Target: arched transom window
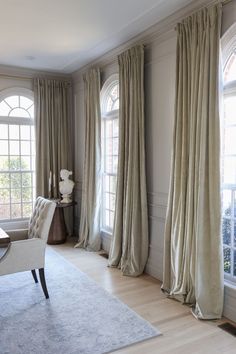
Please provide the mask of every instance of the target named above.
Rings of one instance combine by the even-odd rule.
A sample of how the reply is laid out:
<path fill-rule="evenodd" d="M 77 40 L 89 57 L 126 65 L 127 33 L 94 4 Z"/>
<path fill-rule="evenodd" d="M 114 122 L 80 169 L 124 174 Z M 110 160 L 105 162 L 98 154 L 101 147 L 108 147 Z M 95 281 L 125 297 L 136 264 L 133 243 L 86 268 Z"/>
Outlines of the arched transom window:
<path fill-rule="evenodd" d="M 31 91 L 25 89 L 15 88 L 10 90 L 5 90 L 0 93 L 0 220 L 12 220 L 28 218 L 32 211 L 32 206 L 35 195 L 35 145 L 34 122 L 34 108 L 33 95 Z"/>

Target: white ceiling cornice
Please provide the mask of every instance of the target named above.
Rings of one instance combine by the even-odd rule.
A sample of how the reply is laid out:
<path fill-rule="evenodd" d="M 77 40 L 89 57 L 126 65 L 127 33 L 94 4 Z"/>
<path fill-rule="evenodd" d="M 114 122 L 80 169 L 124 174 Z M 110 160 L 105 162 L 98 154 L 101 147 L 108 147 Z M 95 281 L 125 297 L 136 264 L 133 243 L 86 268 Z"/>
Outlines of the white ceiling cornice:
<path fill-rule="evenodd" d="M 110 51 L 76 71 L 72 73 L 72 77 L 74 82 L 81 80 L 83 73 L 87 71 L 90 67 L 99 67 L 102 69 L 109 65 L 117 62 L 117 56 L 130 47 L 136 44 L 143 44 L 148 47 L 150 45 L 155 42 L 160 42 L 164 41 L 173 36 L 173 32 L 178 22 L 180 22 L 186 17 L 206 6 L 210 6 L 220 1 L 214 0 L 194 0 L 188 5 L 177 11 L 173 14 L 167 17 L 163 20 L 152 26 L 148 29 L 135 37 L 114 49 Z"/>

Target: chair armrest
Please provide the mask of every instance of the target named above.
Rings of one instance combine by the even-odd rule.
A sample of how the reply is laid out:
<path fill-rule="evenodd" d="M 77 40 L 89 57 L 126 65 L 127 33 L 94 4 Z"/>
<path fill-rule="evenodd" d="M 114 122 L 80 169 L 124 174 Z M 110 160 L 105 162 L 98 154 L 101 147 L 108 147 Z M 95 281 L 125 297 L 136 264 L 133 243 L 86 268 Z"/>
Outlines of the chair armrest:
<path fill-rule="evenodd" d="M 30 270 L 35 269 L 44 268 L 46 243 L 42 239 L 33 238 L 35 239 L 30 239 L 11 242 L 8 249 L 4 255 L 0 260 L 0 275 L 10 274 L 12 273 Z"/>
<path fill-rule="evenodd" d="M 8 230 L 4 231 L 10 236 L 11 241 L 16 241 L 26 239 L 28 239 L 28 229 L 16 229 L 14 230 Z"/>

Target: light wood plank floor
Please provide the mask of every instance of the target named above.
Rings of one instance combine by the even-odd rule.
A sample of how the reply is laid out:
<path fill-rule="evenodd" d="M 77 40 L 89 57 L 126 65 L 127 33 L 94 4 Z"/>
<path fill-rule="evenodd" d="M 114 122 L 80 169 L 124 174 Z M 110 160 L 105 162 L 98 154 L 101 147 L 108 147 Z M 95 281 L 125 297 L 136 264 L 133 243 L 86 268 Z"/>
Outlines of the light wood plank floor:
<path fill-rule="evenodd" d="M 236 354 L 236 338 L 220 329 L 216 326 L 223 321 L 201 321 L 197 320 L 191 315 L 189 307 L 183 305 L 173 300 L 168 299 L 162 294 L 159 281 L 146 274 L 138 278 L 133 278 L 122 276 L 119 270 L 113 269 L 107 267 L 107 260 L 98 254 L 89 252 L 79 249 L 74 249 L 72 241 L 65 244 L 54 246 L 50 246 L 69 261 L 93 279 L 110 293 L 114 295 L 162 332 L 162 336 L 157 337 L 115 352 L 117 354 L 148 354 L 159 353 L 192 354 L 196 353 L 201 354 L 221 353 Z"/>

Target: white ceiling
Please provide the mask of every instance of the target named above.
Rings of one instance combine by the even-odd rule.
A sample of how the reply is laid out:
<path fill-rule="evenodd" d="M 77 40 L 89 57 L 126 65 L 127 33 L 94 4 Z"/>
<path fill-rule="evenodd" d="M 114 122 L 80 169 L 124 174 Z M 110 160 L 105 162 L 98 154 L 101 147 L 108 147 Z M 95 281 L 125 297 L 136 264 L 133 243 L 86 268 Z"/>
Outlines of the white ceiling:
<path fill-rule="evenodd" d="M 70 73 L 80 68 L 106 52 L 118 46 L 184 6 L 192 2 L 192 0 L 0 0 L 0 64 L 22 67 L 40 70 L 55 71 L 66 73 Z"/>

